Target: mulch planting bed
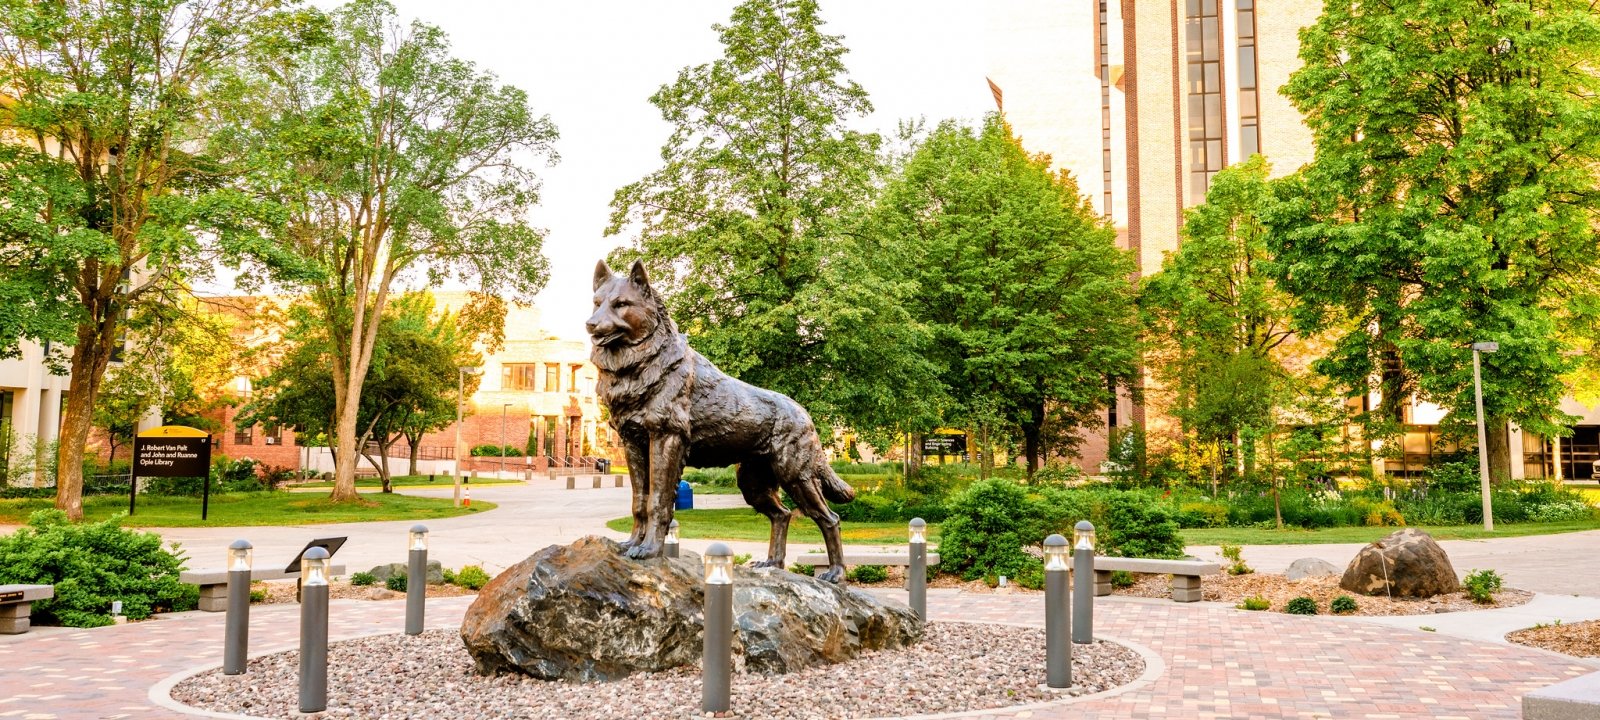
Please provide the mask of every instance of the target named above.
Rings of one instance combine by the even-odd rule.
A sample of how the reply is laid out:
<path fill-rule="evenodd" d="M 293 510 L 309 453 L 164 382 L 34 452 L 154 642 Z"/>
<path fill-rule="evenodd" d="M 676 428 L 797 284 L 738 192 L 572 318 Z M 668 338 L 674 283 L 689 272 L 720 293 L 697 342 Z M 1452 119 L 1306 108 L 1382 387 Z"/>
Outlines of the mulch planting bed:
<path fill-rule="evenodd" d="M 1509 633 L 1505 637 L 1508 642 L 1539 648 L 1577 657 L 1600 657 L 1600 619 L 1567 624 L 1555 624 L 1521 630 Z"/>
<path fill-rule="evenodd" d="M 405 592 L 390 591 L 382 583 L 366 586 L 355 586 L 343 581 L 333 581 L 330 585 L 330 599 L 387 600 L 404 599 Z M 255 604 L 280 604 L 297 602 L 295 581 L 285 581 L 257 582 L 252 584 L 252 591 L 265 591 L 266 599 Z M 427 597 L 452 597 L 476 594 L 476 591 L 453 585 L 427 585 Z"/>
<path fill-rule="evenodd" d="M 1315 577 L 1292 581 L 1280 574 L 1252 573 L 1238 576 L 1224 574 L 1202 577 L 1202 600 L 1238 604 L 1251 597 L 1261 597 L 1271 602 L 1270 611 L 1283 612 L 1290 599 L 1305 596 L 1315 599 L 1319 614 L 1331 614 L 1330 602 L 1338 596 L 1349 595 L 1358 603 L 1358 609 L 1350 615 L 1379 616 L 1419 615 L 1510 607 L 1524 604 L 1533 598 L 1532 592 L 1507 588 L 1495 594 L 1493 604 L 1478 604 L 1463 592 L 1423 599 L 1376 597 L 1357 594 L 1340 588 L 1338 576 Z M 1136 583 L 1132 587 L 1113 590 L 1115 594 L 1154 598 L 1170 597 L 1170 583 L 1168 575 L 1135 575 Z"/>
<path fill-rule="evenodd" d="M 1143 657 L 1129 648 L 1106 641 L 1073 647 L 1072 688 L 1055 692 L 1043 688 L 1045 662 L 1043 629 L 967 623 L 930 623 L 923 643 L 907 648 L 869 653 L 849 662 L 774 676 L 735 673 L 732 684 L 732 707 L 736 717 L 793 719 L 860 718 L 967 711 L 1014 706 L 1100 692 L 1137 680 L 1144 672 Z M 329 649 L 329 706 L 323 717 L 396 718 L 536 718 L 540 720 L 626 720 L 698 717 L 701 698 L 700 671 L 692 666 L 600 684 L 553 682 L 512 675 L 478 677 L 456 630 L 430 630 L 417 636 L 383 635 L 334 643 Z M 297 708 L 297 653 L 285 652 L 251 660 L 244 675 L 226 676 L 216 669 L 187 679 L 174 686 L 172 698 L 195 707 L 267 718 L 293 717 Z"/>

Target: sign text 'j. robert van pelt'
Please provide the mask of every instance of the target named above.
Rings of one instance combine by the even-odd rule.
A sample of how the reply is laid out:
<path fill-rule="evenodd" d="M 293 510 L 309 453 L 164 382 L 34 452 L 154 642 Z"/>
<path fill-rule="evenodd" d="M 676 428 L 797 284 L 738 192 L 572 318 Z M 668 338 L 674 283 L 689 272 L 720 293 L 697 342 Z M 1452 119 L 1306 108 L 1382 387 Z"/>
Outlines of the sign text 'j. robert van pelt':
<path fill-rule="evenodd" d="M 153 437 L 149 438 L 136 438 L 134 458 L 135 474 L 141 477 L 202 477 L 208 475 L 210 460 L 210 439 L 206 437 Z"/>

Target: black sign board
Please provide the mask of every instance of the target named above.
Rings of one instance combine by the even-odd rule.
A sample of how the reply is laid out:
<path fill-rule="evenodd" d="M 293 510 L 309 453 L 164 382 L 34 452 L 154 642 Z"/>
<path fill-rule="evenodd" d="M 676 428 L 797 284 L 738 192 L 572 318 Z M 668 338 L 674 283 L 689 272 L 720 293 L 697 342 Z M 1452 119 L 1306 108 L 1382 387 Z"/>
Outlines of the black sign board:
<path fill-rule="evenodd" d="M 348 537 L 335 537 L 313 539 L 296 555 L 294 559 L 285 569 L 284 573 L 298 574 L 301 569 L 301 561 L 306 551 L 313 547 L 321 547 L 327 550 L 330 560 L 346 541 Z"/>
<path fill-rule="evenodd" d="M 24 595 L 23 591 L 13 591 L 9 592 L 0 593 L 0 603 L 4 603 L 18 601 L 22 600 Z"/>
<path fill-rule="evenodd" d="M 135 437 L 133 467 L 134 474 L 139 477 L 204 477 L 209 474 L 211 446 L 209 436 L 196 437 Z"/>
<path fill-rule="evenodd" d="M 931 434 L 924 436 L 922 444 L 922 455 L 958 455 L 966 452 L 966 436 L 962 434 Z"/>

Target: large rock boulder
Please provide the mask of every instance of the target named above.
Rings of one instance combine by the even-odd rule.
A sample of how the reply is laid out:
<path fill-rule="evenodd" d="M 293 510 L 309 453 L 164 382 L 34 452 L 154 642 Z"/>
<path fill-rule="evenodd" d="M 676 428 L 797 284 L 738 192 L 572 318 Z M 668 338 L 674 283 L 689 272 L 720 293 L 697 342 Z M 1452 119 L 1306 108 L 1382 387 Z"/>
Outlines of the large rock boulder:
<path fill-rule="evenodd" d="M 687 552 L 679 559 L 632 560 L 623 556 L 618 543 L 592 535 L 567 546 L 549 546 L 500 574 L 484 587 L 463 618 L 461 636 L 480 673 L 519 672 L 543 679 L 594 682 L 699 663 L 702 655 L 704 584 L 699 556 Z M 737 567 L 734 574 L 734 662 L 748 671 L 771 675 L 850 659 L 865 651 L 910 645 L 922 639 L 922 622 L 906 607 L 881 601 L 870 595 L 778 569 Z"/>
<path fill-rule="evenodd" d="M 1407 527 L 1363 548 L 1347 568 L 1340 581 L 1340 586 L 1347 590 L 1368 595 L 1422 598 L 1460 591 L 1459 581 L 1445 552 L 1426 532 Z"/>
<path fill-rule="evenodd" d="M 1339 570 L 1332 563 L 1318 558 L 1309 557 L 1299 559 L 1291 563 L 1285 573 L 1286 579 L 1295 581 L 1310 577 L 1334 576 L 1339 574 Z"/>

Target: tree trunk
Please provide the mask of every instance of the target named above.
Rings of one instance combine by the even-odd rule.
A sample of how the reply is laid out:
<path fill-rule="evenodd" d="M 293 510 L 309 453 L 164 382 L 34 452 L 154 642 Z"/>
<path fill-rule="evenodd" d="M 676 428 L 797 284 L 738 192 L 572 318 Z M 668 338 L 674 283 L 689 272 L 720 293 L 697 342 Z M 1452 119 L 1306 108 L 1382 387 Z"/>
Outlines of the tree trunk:
<path fill-rule="evenodd" d="M 1040 402 L 1030 409 L 1030 418 L 1022 427 L 1025 443 L 1026 467 L 1026 476 L 1030 484 L 1039 465 L 1041 437 L 1045 414 L 1044 404 Z"/>
<path fill-rule="evenodd" d="M 329 498 L 335 501 L 353 501 L 359 499 L 355 486 L 355 472 L 358 460 L 362 455 L 361 438 L 357 428 L 357 413 L 359 400 L 355 397 L 348 397 L 341 404 L 335 438 L 335 446 L 346 450 L 335 454 L 335 483 Z"/>
<path fill-rule="evenodd" d="M 1491 417 L 1485 419 L 1485 432 L 1490 480 L 1495 483 L 1510 479 L 1511 468 L 1508 429 L 1508 420 L 1503 417 Z"/>
<path fill-rule="evenodd" d="M 1272 489 L 1275 511 L 1276 526 L 1279 531 L 1283 529 L 1279 480 L 1277 470 L 1273 434 L 1269 433 L 1266 438 L 1268 458 L 1268 466 L 1269 478 Z"/>
<path fill-rule="evenodd" d="M 906 473 L 914 473 L 920 470 L 922 465 L 922 456 L 921 451 L 923 444 L 924 435 L 921 433 L 909 433 L 908 440 L 906 459 Z"/>
<path fill-rule="evenodd" d="M 397 441 L 398 436 L 386 437 L 380 448 L 381 457 L 380 458 L 381 465 L 379 469 L 381 484 L 383 493 L 392 493 L 392 489 L 391 476 L 389 468 L 389 456 L 393 443 Z"/>
<path fill-rule="evenodd" d="M 56 480 L 57 484 L 56 507 L 64 511 L 70 520 L 77 521 L 83 519 L 82 502 L 83 479 L 82 470 L 85 447 L 92 424 L 92 409 L 112 353 L 111 339 L 115 322 L 108 320 L 95 325 L 80 324 L 77 330 L 77 343 L 71 358 L 68 395 L 58 439 Z"/>
<path fill-rule="evenodd" d="M 987 425 L 982 425 L 979 430 L 980 434 L 980 479 L 987 479 L 992 475 L 993 461 L 990 445 L 990 433 Z"/>
<path fill-rule="evenodd" d="M 409 458 L 408 475 L 414 476 L 420 474 L 418 469 L 420 456 L 420 444 L 421 434 L 419 433 L 414 436 L 407 434 L 407 440 L 410 447 Z"/>

